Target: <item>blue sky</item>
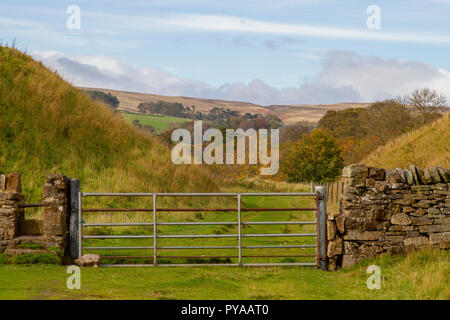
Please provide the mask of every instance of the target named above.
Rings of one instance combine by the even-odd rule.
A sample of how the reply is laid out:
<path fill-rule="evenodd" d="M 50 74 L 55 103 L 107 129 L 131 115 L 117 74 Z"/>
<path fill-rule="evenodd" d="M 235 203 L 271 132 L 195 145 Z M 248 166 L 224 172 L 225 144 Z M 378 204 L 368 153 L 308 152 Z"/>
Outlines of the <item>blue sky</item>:
<path fill-rule="evenodd" d="M 388 1 L 279 0 L 217 1 L 196 0 L 118 1 L 20 1 L 2 0 L 0 7 L 0 40 L 10 43 L 15 37 L 18 46 L 61 73 L 69 81 L 77 85 L 164 94 L 242 100 L 263 104 L 278 104 L 327 103 L 351 101 L 373 101 L 406 93 L 418 87 L 431 86 L 450 96 L 450 0 Z M 65 24 L 69 16 L 65 11 L 69 5 L 78 5 L 81 11 L 81 29 L 69 30 Z M 369 16 L 365 11 L 371 4 L 380 7 L 381 30 L 367 29 L 366 22 Z"/>

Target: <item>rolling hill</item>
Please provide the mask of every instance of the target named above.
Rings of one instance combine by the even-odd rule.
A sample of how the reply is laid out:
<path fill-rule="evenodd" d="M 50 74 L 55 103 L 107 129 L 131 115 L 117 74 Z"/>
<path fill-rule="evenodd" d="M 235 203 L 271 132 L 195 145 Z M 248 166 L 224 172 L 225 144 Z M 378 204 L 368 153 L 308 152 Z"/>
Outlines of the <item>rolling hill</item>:
<path fill-rule="evenodd" d="M 329 110 L 343 110 L 349 108 L 364 108 L 369 106 L 369 103 L 355 103 L 347 102 L 345 103 L 330 104 L 312 105 L 275 105 L 267 106 L 266 108 L 272 111 L 282 120 L 284 124 L 292 124 L 297 122 L 302 121 L 318 122 L 323 115 Z"/>
<path fill-rule="evenodd" d="M 398 167 L 405 168 L 411 164 L 421 167 L 428 167 L 438 165 L 446 167 L 450 166 L 450 113 L 447 113 L 444 117 L 423 127 L 397 138 L 376 150 L 366 158 L 363 162 L 367 165 L 386 168 L 394 168 Z"/>
<path fill-rule="evenodd" d="M 82 92 L 65 81 L 61 77 L 27 55 L 11 48 L 0 47 L 0 172 L 21 172 L 24 192 L 28 197 L 28 201 L 39 201 L 46 174 L 59 172 L 71 177 L 81 179 L 83 191 L 144 192 L 161 191 L 195 192 L 219 190 L 217 186 L 212 180 L 209 174 L 197 166 L 176 166 L 172 164 L 170 151 L 156 140 L 148 137 L 133 128 L 105 106 L 95 103 Z"/>
<path fill-rule="evenodd" d="M 142 102 L 156 102 L 160 101 L 181 103 L 185 106 L 195 106 L 197 111 L 207 112 L 214 107 L 223 107 L 223 108 L 237 111 L 242 114 L 248 112 L 254 114 L 266 114 L 270 113 L 275 114 L 282 120 L 284 124 L 291 124 L 300 121 L 309 121 L 316 122 L 329 110 L 342 110 L 348 108 L 363 107 L 367 107 L 369 103 L 343 103 L 323 105 L 274 105 L 264 106 L 246 102 L 228 101 L 213 99 L 207 99 L 187 97 L 181 97 L 169 96 L 141 93 L 113 90 L 100 88 L 83 88 L 81 89 L 95 90 L 116 95 L 120 102 L 119 110 L 124 110 L 137 112 L 137 106 Z"/>

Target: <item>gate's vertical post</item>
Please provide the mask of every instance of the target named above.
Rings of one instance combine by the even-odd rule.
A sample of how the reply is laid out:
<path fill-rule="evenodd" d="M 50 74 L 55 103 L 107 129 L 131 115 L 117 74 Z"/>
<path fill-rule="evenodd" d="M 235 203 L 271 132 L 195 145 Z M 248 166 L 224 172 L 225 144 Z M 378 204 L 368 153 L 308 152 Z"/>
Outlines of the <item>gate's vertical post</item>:
<path fill-rule="evenodd" d="M 80 180 L 70 179 L 69 203 L 70 207 L 69 216 L 69 256 L 73 259 L 80 258 L 79 243 L 79 226 L 80 228 L 79 211 L 78 213 L 79 205 L 78 194 L 80 191 Z"/>
<path fill-rule="evenodd" d="M 82 208 L 82 194 L 80 190 L 78 193 L 78 221 L 79 219 L 78 224 L 79 228 L 78 233 L 78 258 L 81 258 L 82 256 L 82 247 L 83 231 L 83 227 Z"/>
<path fill-rule="evenodd" d="M 242 230 L 241 209 L 241 194 L 238 194 L 237 196 L 238 214 L 238 233 L 239 251 L 239 256 L 238 265 L 242 265 Z"/>
<path fill-rule="evenodd" d="M 157 258 L 157 213 L 156 215 L 157 211 L 156 206 L 157 205 L 156 198 L 156 194 L 153 194 L 153 241 L 154 239 L 153 249 L 154 259 L 153 263 L 156 267 L 158 263 Z"/>
<path fill-rule="evenodd" d="M 319 259 L 320 257 L 319 268 L 322 270 L 327 270 L 327 222 L 326 203 L 327 199 L 326 194 L 326 188 L 323 186 L 318 186 L 314 189 L 319 195 L 319 199 L 318 203 L 319 205 L 318 209 L 319 209 L 318 225 L 319 235 L 318 233 L 319 241 Z"/>

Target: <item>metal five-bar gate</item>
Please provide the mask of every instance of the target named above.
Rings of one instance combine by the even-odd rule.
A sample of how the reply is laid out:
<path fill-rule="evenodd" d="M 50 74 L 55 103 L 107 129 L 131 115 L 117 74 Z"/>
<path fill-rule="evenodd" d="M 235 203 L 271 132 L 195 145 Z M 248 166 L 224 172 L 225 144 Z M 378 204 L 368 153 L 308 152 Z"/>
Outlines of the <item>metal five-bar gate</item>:
<path fill-rule="evenodd" d="M 305 193 L 150 193 L 90 193 L 80 192 L 80 185 L 79 180 L 71 180 L 71 205 L 69 246 L 72 258 L 82 257 L 83 252 L 97 250 L 151 250 L 153 254 L 153 263 L 143 264 L 102 264 L 101 266 L 199 266 L 275 266 L 279 265 L 304 266 L 316 266 L 326 271 L 326 192 L 324 187 L 320 186 L 315 188 L 315 192 Z M 205 250 L 228 249 L 235 250 L 235 254 L 219 256 L 196 256 L 200 258 L 234 258 L 238 262 L 226 263 L 160 263 L 158 259 L 169 258 L 158 253 L 167 250 L 182 250 L 185 249 Z M 237 208 L 204 208 L 200 209 L 184 208 L 159 208 L 157 200 L 164 197 L 235 197 L 237 202 Z M 315 208 L 241 208 L 241 201 L 243 197 L 260 197 L 263 196 L 289 196 L 314 197 Z M 96 209 L 83 207 L 83 198 L 90 197 L 104 197 L 107 196 L 134 197 L 150 197 L 153 204 L 152 208 L 110 208 Z M 157 214 L 161 212 L 236 212 L 235 221 L 218 221 L 160 222 Z M 83 219 L 83 214 L 90 212 L 149 212 L 149 222 L 102 223 L 86 223 Z M 310 221 L 244 221 L 241 213 L 247 211 L 257 212 L 262 211 L 266 212 L 275 211 L 285 212 L 292 211 L 297 212 L 306 211 L 313 212 L 315 219 Z M 237 226 L 237 234 L 158 234 L 158 226 L 199 226 L 201 225 L 220 225 Z M 237 240 L 235 245 L 207 246 L 165 246 L 160 244 L 160 240 L 167 238 L 233 238 Z M 248 234 L 243 232 L 243 227 L 249 225 L 315 225 L 315 233 L 260 233 Z M 116 227 L 119 226 L 142 226 L 151 227 L 153 234 L 143 235 L 85 235 L 82 230 L 92 227 Z M 305 237 L 316 237 L 315 244 L 298 242 L 286 245 L 243 245 L 243 238 L 251 238 L 253 237 L 265 237 L 269 238 L 288 237 L 294 237 L 298 239 Z M 83 239 L 142 239 L 153 239 L 151 245 L 147 246 L 83 246 Z M 315 254 L 293 255 L 243 255 L 243 249 L 293 249 L 296 248 L 315 248 Z M 244 263 L 243 258 L 277 258 L 312 257 L 315 261 L 307 262 L 276 262 Z M 169 256 L 173 258 L 196 258 L 192 256 Z"/>

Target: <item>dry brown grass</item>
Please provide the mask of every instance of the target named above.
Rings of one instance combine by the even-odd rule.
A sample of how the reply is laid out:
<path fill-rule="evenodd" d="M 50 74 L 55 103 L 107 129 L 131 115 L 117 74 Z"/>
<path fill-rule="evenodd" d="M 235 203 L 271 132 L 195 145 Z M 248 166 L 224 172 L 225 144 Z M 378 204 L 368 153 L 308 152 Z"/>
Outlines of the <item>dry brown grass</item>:
<path fill-rule="evenodd" d="M 450 114 L 447 114 L 440 119 L 408 134 L 402 136 L 377 149 L 363 161 L 367 165 L 386 168 L 393 168 L 400 167 L 405 168 L 411 164 L 421 167 L 427 167 L 439 165 L 446 167 L 450 165 Z"/>
<path fill-rule="evenodd" d="M 348 275 L 353 277 L 354 281 L 354 288 L 360 287 L 360 280 L 359 275 L 363 278 L 368 276 L 363 276 L 368 265 L 374 264 L 380 266 L 381 270 L 382 290 L 370 290 L 362 291 L 360 298 L 367 299 L 402 299 L 425 300 L 429 299 L 450 300 L 450 271 L 449 252 L 445 250 L 440 250 L 428 248 L 408 254 L 407 257 L 384 255 L 372 260 L 368 260 L 353 268 Z"/>

